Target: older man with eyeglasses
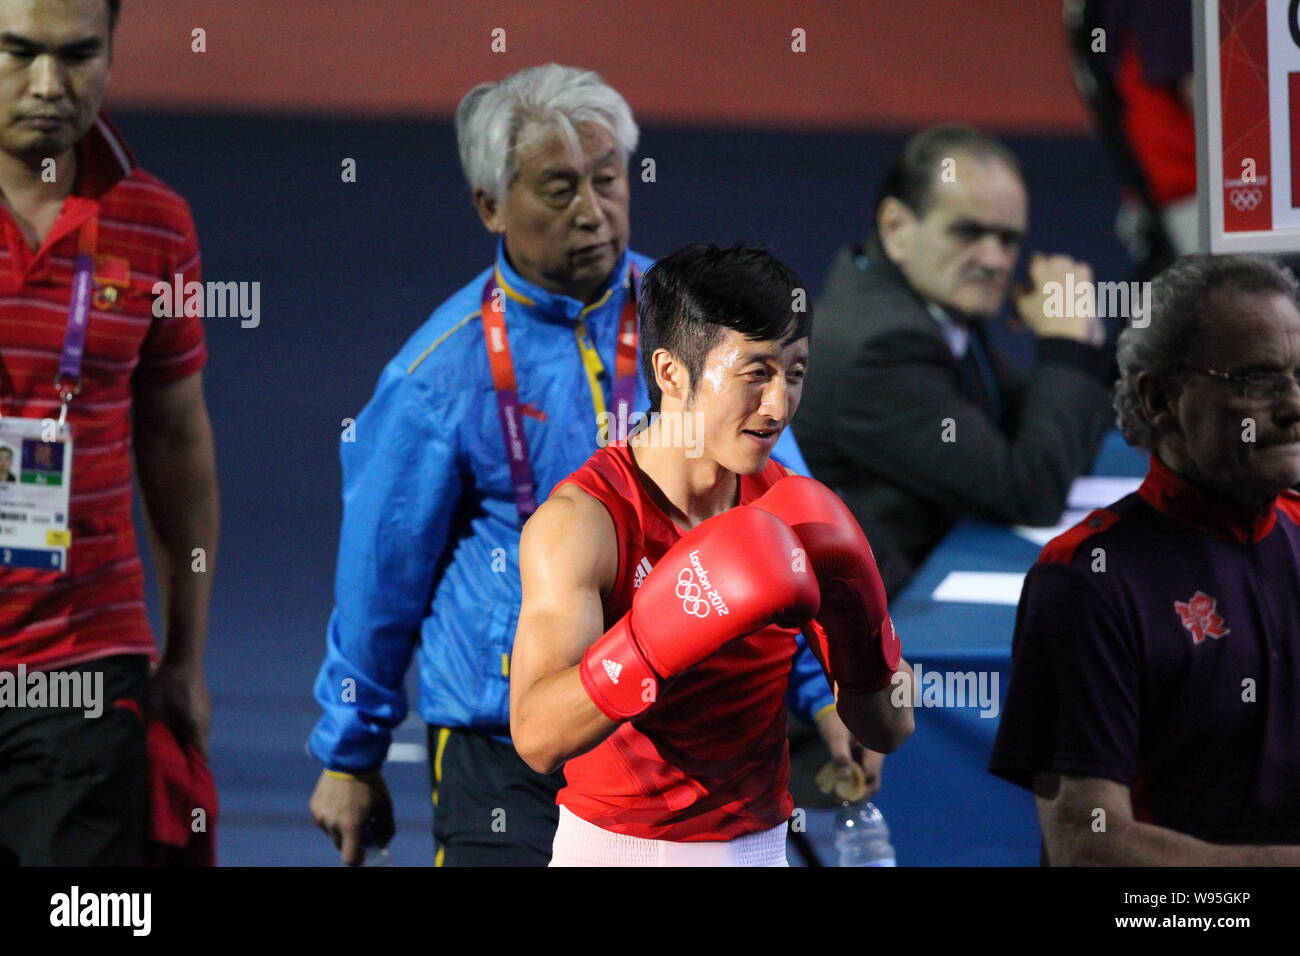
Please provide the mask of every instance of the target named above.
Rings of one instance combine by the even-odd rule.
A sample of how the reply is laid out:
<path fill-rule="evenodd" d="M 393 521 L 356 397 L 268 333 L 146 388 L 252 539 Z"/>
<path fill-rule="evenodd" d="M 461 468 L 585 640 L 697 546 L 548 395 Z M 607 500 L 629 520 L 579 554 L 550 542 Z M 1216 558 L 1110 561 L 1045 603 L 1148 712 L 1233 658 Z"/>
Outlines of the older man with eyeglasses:
<path fill-rule="evenodd" d="M 1150 471 L 1138 491 L 1097 512 L 1047 546 L 1024 584 L 1014 640 L 1012 678 L 990 770 L 1035 791 L 1044 841 L 1044 862 L 1053 865 L 1300 865 L 1300 577 L 1300 495 L 1288 489 L 1300 479 L 1300 319 L 1295 277 L 1272 261 L 1248 256 L 1189 256 L 1178 260 L 1155 281 L 1151 322 L 1124 331 L 1119 342 L 1120 379 L 1115 402 L 1125 438 L 1151 451 Z"/>

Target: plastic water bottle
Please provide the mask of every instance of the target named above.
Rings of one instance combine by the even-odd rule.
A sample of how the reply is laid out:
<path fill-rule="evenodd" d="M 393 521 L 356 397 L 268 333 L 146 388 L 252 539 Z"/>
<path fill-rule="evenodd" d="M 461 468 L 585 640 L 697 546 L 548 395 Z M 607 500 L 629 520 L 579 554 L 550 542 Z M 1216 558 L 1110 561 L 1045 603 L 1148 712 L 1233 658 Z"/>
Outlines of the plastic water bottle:
<path fill-rule="evenodd" d="M 365 854 L 361 866 L 367 867 L 372 866 L 394 866 L 388 847 L 365 846 Z"/>
<path fill-rule="evenodd" d="M 895 851 L 890 843 L 889 831 L 881 812 L 875 805 L 868 801 L 852 803 L 845 800 L 837 811 L 834 829 L 839 867 L 896 867 Z"/>
<path fill-rule="evenodd" d="M 360 865 L 364 867 L 377 866 L 394 866 L 393 862 L 387 846 L 378 846 L 376 837 L 373 819 L 366 821 L 363 831 L 362 839 L 364 854 L 363 860 Z"/>

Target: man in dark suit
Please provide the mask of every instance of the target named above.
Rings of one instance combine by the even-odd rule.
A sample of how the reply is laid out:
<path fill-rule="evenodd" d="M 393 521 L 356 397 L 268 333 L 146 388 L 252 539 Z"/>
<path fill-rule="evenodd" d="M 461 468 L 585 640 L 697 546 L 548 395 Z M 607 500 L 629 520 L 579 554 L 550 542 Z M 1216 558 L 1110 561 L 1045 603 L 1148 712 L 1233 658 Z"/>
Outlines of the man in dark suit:
<path fill-rule="evenodd" d="M 1104 430 L 1112 420 L 1109 385 L 1112 362 L 1103 347 L 1105 328 L 1091 309 L 1060 308 L 1060 292 L 1092 283 L 1091 267 L 1066 256 L 1033 256 L 1029 264 L 1029 288 L 1014 295 L 1016 316 L 1037 338 L 1037 363 L 1027 380 L 989 347 L 985 324 L 1003 308 L 1027 222 L 1027 194 L 1014 156 L 1004 145 L 973 129 L 948 126 L 923 131 L 910 140 L 887 174 L 875 211 L 875 233 L 866 245 L 841 249 L 816 308 L 819 319 L 810 361 L 819 371 L 807 383 L 798 436 L 813 473 L 842 496 L 869 535 L 887 589 L 895 595 L 958 518 L 966 516 L 997 522 L 1048 526 L 1060 519 L 1071 483 L 1092 461 Z"/>

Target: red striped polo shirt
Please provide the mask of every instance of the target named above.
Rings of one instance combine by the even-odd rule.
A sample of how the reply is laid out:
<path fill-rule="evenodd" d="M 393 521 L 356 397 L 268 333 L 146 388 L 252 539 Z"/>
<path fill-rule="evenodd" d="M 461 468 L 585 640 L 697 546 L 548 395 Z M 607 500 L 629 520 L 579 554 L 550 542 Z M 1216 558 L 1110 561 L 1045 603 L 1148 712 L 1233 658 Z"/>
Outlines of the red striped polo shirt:
<path fill-rule="evenodd" d="M 72 401 L 68 415 L 74 441 L 69 522 L 71 537 L 66 573 L 0 567 L 0 668 L 31 667 L 51 668 L 120 653 L 154 653 L 154 642 L 145 607 L 143 571 L 132 520 L 131 408 L 133 382 L 168 383 L 199 372 L 207 359 L 201 320 L 195 317 L 154 318 L 152 288 L 156 281 L 201 280 L 198 244 L 188 205 L 175 191 L 137 166 L 117 130 L 101 115 L 76 147 L 78 180 L 40 249 L 32 251 L 7 209 L 0 208 L 0 414 L 32 418 L 57 418 L 60 401 L 54 385 L 66 327 L 78 239 L 82 225 L 98 216 L 93 304 L 89 313 L 79 395 Z"/>

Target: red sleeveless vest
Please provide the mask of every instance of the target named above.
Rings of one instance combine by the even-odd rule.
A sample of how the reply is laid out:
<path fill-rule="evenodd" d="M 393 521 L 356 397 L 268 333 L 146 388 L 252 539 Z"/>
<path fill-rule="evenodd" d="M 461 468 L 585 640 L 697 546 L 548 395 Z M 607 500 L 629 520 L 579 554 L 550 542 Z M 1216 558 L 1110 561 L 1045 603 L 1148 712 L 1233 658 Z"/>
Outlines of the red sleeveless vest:
<path fill-rule="evenodd" d="M 645 714 L 624 723 L 595 749 L 565 763 L 566 784 L 556 801 L 587 822 L 620 834 L 681 842 L 723 841 L 779 825 L 790 817 L 794 804 L 787 790 L 789 773 L 785 698 L 797 631 L 770 626 L 729 644 L 661 687 L 658 701 Z M 585 465 L 556 486 L 572 483 L 604 504 L 613 521 L 618 541 L 618 568 L 615 584 L 604 603 L 604 623 L 607 630 L 630 609 L 634 592 L 661 557 L 681 536 L 681 532 L 653 501 L 626 444 L 614 443 L 595 453 Z M 740 477 L 740 504 L 756 499 L 787 472 L 771 460 L 760 474 Z"/>

